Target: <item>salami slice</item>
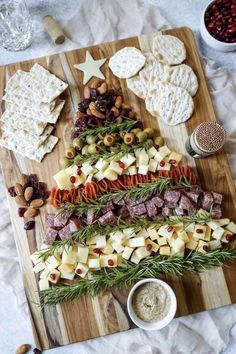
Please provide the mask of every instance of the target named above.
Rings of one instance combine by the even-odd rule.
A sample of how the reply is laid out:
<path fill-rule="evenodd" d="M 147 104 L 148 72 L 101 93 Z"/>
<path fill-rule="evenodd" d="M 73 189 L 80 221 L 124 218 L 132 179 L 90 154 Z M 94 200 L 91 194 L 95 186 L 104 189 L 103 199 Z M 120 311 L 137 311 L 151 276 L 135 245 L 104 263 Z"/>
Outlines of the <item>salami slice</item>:
<path fill-rule="evenodd" d="M 55 240 L 56 240 L 58 233 L 57 231 L 49 227 L 48 227 L 45 232 L 43 238 L 43 243 L 45 243 L 47 245 L 52 245 Z"/>
<path fill-rule="evenodd" d="M 208 192 L 203 192 L 202 197 L 201 203 L 201 207 L 205 210 L 210 211 L 210 210 L 212 206 L 214 201 L 212 193 Z"/>
<path fill-rule="evenodd" d="M 101 225 L 106 225 L 110 224 L 110 225 L 115 223 L 116 222 L 116 218 L 115 214 L 111 211 L 108 212 L 100 217 L 98 220 Z"/>
<path fill-rule="evenodd" d="M 50 227 L 51 228 L 55 227 L 54 226 L 54 224 L 55 214 L 51 213 L 49 213 L 45 215 L 45 220 L 46 226 Z"/>
<path fill-rule="evenodd" d="M 62 228 L 63 227 L 66 225 L 69 219 L 72 214 L 72 213 L 68 211 L 64 211 L 55 216 L 54 221 L 54 227 Z"/>
<path fill-rule="evenodd" d="M 181 195 L 180 191 L 174 190 L 167 190 L 164 192 L 164 196 L 165 206 L 166 206 L 170 208 L 174 208 L 177 207 L 178 203 L 179 200 Z"/>
<path fill-rule="evenodd" d="M 214 192 L 212 192 L 214 203 L 217 204 L 221 205 L 222 204 L 222 200 L 223 198 L 222 194 Z"/>
<path fill-rule="evenodd" d="M 59 231 L 59 236 L 61 240 L 64 240 L 68 238 L 71 232 L 70 230 L 70 226 L 69 224 L 67 225 Z"/>
<path fill-rule="evenodd" d="M 156 205 L 151 201 L 149 201 L 145 203 L 146 208 L 148 216 L 152 218 L 153 217 L 157 215 L 158 211 Z"/>
<path fill-rule="evenodd" d="M 129 210 L 131 216 L 134 217 L 136 215 L 141 215 L 146 213 L 147 211 L 144 203 L 141 203 L 143 204 L 139 204 L 134 206 L 128 206 L 128 210 Z"/>

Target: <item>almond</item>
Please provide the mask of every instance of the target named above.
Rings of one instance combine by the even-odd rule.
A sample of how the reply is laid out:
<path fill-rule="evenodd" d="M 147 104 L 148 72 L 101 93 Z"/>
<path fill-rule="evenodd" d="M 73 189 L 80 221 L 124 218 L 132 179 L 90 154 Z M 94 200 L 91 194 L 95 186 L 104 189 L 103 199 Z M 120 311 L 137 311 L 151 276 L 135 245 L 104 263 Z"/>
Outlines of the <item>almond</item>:
<path fill-rule="evenodd" d="M 24 354 L 28 352 L 30 348 L 30 345 L 26 344 L 22 344 L 22 345 L 18 347 L 15 354 Z"/>
<path fill-rule="evenodd" d="M 28 201 L 32 198 L 33 194 L 34 191 L 32 187 L 27 187 L 24 192 L 24 196 L 26 200 L 27 201 Z"/>
<path fill-rule="evenodd" d="M 90 97 L 90 88 L 87 86 L 85 86 L 84 89 L 84 97 L 85 99 L 89 99 Z"/>
<path fill-rule="evenodd" d="M 92 115 L 91 110 L 88 108 L 86 111 L 87 116 L 88 115 Z"/>
<path fill-rule="evenodd" d="M 115 106 L 116 108 L 120 108 L 122 104 L 123 101 L 122 96 L 117 96 L 115 102 Z"/>
<path fill-rule="evenodd" d="M 27 218 L 32 218 L 36 216 L 38 212 L 37 209 L 31 208 L 30 208 L 26 210 L 24 214 L 24 217 Z"/>
<path fill-rule="evenodd" d="M 28 183 L 29 179 L 27 175 L 25 174 L 21 174 L 19 181 L 19 182 L 23 187 Z"/>
<path fill-rule="evenodd" d="M 42 199 L 33 199 L 35 200 L 31 201 L 30 206 L 32 208 L 39 208 L 44 204 L 44 200 Z"/>
<path fill-rule="evenodd" d="M 118 117 L 120 115 L 119 111 L 117 107 L 112 107 L 111 111 L 112 111 L 115 117 Z"/>
<path fill-rule="evenodd" d="M 15 187 L 15 191 L 17 195 L 18 196 L 22 196 L 23 194 L 23 187 L 20 183 L 16 183 L 14 189 Z"/>
<path fill-rule="evenodd" d="M 123 103 L 122 106 L 122 108 L 130 110 L 131 108 L 131 106 Z"/>
<path fill-rule="evenodd" d="M 93 115 L 98 118 L 103 119 L 105 119 L 105 115 L 96 109 L 96 106 L 94 102 L 92 102 L 89 104 L 89 108 L 92 114 Z"/>
<path fill-rule="evenodd" d="M 15 198 L 15 199 L 18 205 L 19 204 L 21 206 L 28 206 L 28 204 L 23 195 L 19 196 L 18 194 Z"/>
<path fill-rule="evenodd" d="M 106 82 L 102 83 L 97 89 L 97 91 L 100 93 L 98 94 L 103 94 L 107 92 L 107 86 Z"/>
<path fill-rule="evenodd" d="M 128 117 L 132 119 L 136 118 L 136 112 L 132 111 L 130 111 L 128 115 Z"/>

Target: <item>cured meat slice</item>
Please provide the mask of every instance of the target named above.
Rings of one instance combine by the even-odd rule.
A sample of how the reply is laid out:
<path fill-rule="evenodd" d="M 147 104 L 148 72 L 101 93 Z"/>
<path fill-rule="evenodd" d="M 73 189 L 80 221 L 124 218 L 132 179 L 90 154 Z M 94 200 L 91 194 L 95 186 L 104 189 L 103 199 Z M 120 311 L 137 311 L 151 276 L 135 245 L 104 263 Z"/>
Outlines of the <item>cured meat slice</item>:
<path fill-rule="evenodd" d="M 220 219 L 222 217 L 222 213 L 221 206 L 218 204 L 214 204 L 211 210 L 211 215 L 213 219 Z"/>
<path fill-rule="evenodd" d="M 176 207 L 175 209 L 175 213 L 178 215 L 185 215 L 185 213 L 184 209 L 180 208 L 181 207 Z"/>
<path fill-rule="evenodd" d="M 214 202 L 213 195 L 209 192 L 203 192 L 201 202 L 201 207 L 205 210 L 210 211 L 211 208 Z"/>
<path fill-rule="evenodd" d="M 54 227 L 59 228 L 60 228 L 64 227 L 67 223 L 69 219 L 72 214 L 72 213 L 68 211 L 64 211 L 55 216 L 54 221 Z"/>
<path fill-rule="evenodd" d="M 47 245 L 52 245 L 55 240 L 56 240 L 58 233 L 57 231 L 49 227 L 48 227 L 45 232 L 43 238 L 43 243 L 45 243 Z"/>
<path fill-rule="evenodd" d="M 174 208 L 177 207 L 179 199 L 180 199 L 180 195 L 181 195 L 180 191 L 174 190 L 167 190 L 164 192 L 164 196 L 165 206 L 166 206 L 170 208 Z"/>
<path fill-rule="evenodd" d="M 195 209 L 194 206 L 189 198 L 184 195 L 182 195 L 180 200 L 179 203 L 179 208 L 184 210 L 191 211 L 189 210 L 193 210 Z"/>
<path fill-rule="evenodd" d="M 90 209 L 88 209 L 87 213 L 87 217 L 86 221 L 87 219 L 87 224 L 91 225 L 92 224 L 96 221 L 96 213 L 94 213 L 94 211 Z"/>
<path fill-rule="evenodd" d="M 104 206 L 101 211 L 102 211 L 103 214 L 107 213 L 109 211 L 114 210 L 115 207 L 114 206 L 112 200 L 110 201 L 108 201 Z"/>
<path fill-rule="evenodd" d="M 127 199 L 125 200 L 127 205 L 130 206 L 134 206 L 136 205 L 145 203 L 146 201 L 150 199 L 150 197 L 149 196 L 145 196 L 147 197 L 143 197 L 138 199 Z"/>
<path fill-rule="evenodd" d="M 46 226 L 50 227 L 51 228 L 55 227 L 54 226 L 54 224 L 55 214 L 51 213 L 47 213 L 45 216 L 45 220 Z"/>
<path fill-rule="evenodd" d="M 128 209 L 127 206 L 123 205 L 120 209 L 118 213 L 122 218 L 125 218 L 129 216 L 130 214 Z"/>
<path fill-rule="evenodd" d="M 149 201 L 145 203 L 146 208 L 148 216 L 152 218 L 153 217 L 157 215 L 158 211 L 156 205 L 151 201 Z"/>
<path fill-rule="evenodd" d="M 113 200 L 113 203 L 119 206 L 121 206 L 125 205 L 125 200 L 123 199 L 119 199 L 117 198 Z"/>
<path fill-rule="evenodd" d="M 202 192 L 202 191 L 201 187 L 197 186 L 195 186 L 191 188 L 183 191 L 184 195 L 186 195 L 190 200 L 196 204 L 198 203 L 198 201 L 199 197 Z"/>
<path fill-rule="evenodd" d="M 222 204 L 222 200 L 223 198 L 222 194 L 214 192 L 212 192 L 213 198 L 215 204 L 220 204 L 220 205 Z"/>
<path fill-rule="evenodd" d="M 69 224 L 67 225 L 59 231 L 59 236 L 61 240 L 64 240 L 68 238 L 71 233 L 70 229 L 70 225 Z"/>
<path fill-rule="evenodd" d="M 165 217 L 171 216 L 173 214 L 172 209 L 167 207 L 163 207 L 162 211 L 162 215 Z"/>
<path fill-rule="evenodd" d="M 114 224 L 116 221 L 116 217 L 114 213 L 112 212 L 114 211 L 110 211 L 100 217 L 98 220 L 101 225 L 103 225 Z"/>
<path fill-rule="evenodd" d="M 161 208 L 164 204 L 164 200 L 159 196 L 157 195 L 150 200 L 159 208 Z"/>
<path fill-rule="evenodd" d="M 81 225 L 78 219 L 74 218 L 71 218 L 69 221 L 70 232 L 74 232 L 78 231 Z"/>
<path fill-rule="evenodd" d="M 143 203 L 141 204 L 140 204 L 132 206 L 128 206 L 128 211 L 129 209 L 130 214 L 132 217 L 136 215 L 141 215 L 146 213 L 147 211 L 144 203 Z"/>

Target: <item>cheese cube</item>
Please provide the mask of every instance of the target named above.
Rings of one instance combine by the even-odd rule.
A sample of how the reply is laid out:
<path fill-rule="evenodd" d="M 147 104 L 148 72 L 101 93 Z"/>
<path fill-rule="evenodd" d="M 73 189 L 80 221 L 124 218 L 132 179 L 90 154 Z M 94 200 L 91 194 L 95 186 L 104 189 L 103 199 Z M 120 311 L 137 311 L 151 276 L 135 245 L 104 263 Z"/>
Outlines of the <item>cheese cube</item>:
<path fill-rule="evenodd" d="M 227 218 L 223 218 L 225 219 L 218 219 L 217 221 L 220 226 L 225 226 L 230 223 L 230 220 Z"/>
<path fill-rule="evenodd" d="M 48 281 L 54 283 L 55 285 L 58 281 L 60 277 L 60 273 L 57 269 L 53 269 L 49 274 L 47 279 Z"/>
<path fill-rule="evenodd" d="M 133 253 L 131 258 L 130 261 L 136 264 L 139 264 L 140 260 L 136 253 L 136 249 Z"/>
<path fill-rule="evenodd" d="M 85 162 L 82 164 L 81 171 L 85 174 L 83 175 L 87 176 L 95 171 L 94 170 L 94 169 L 89 162 Z"/>
<path fill-rule="evenodd" d="M 133 228 L 127 228 L 122 230 L 124 234 L 127 239 L 135 236 L 135 233 Z"/>
<path fill-rule="evenodd" d="M 95 245 L 96 244 L 98 235 L 91 237 L 87 239 L 86 240 L 86 245 Z"/>
<path fill-rule="evenodd" d="M 230 236 L 231 238 L 233 234 L 230 232 L 226 230 L 225 230 L 223 235 L 220 241 L 224 243 L 229 243 L 230 241 L 231 240 L 227 238 Z"/>
<path fill-rule="evenodd" d="M 177 232 L 178 237 L 186 243 L 189 242 L 189 238 L 186 232 L 187 231 L 181 231 Z"/>
<path fill-rule="evenodd" d="M 110 233 L 110 238 L 117 243 L 121 244 L 125 237 L 125 234 L 121 231 L 117 231 Z"/>
<path fill-rule="evenodd" d="M 158 152 L 156 148 L 153 146 L 147 150 L 147 155 L 148 153 L 149 158 L 153 158 Z"/>
<path fill-rule="evenodd" d="M 121 168 L 118 162 L 112 161 L 111 160 L 109 167 L 109 168 L 115 172 L 119 175 L 121 175 L 123 172 L 123 168 Z"/>
<path fill-rule="evenodd" d="M 226 227 L 226 229 L 234 234 L 236 234 L 236 224 L 234 222 L 230 222 Z"/>
<path fill-rule="evenodd" d="M 85 184 L 86 178 L 86 176 L 82 173 L 79 175 L 75 176 L 76 179 L 73 185 L 75 186 L 73 187 L 77 187 L 81 185 L 81 184 Z"/>
<path fill-rule="evenodd" d="M 117 254 L 117 265 L 121 265 L 123 262 L 123 258 L 121 254 Z"/>
<path fill-rule="evenodd" d="M 207 225 L 204 239 L 206 241 L 210 241 L 211 237 L 211 233 L 212 231 L 210 227 L 208 226 Z"/>
<path fill-rule="evenodd" d="M 196 251 L 199 252 L 203 253 L 207 253 L 209 249 L 209 243 L 202 240 L 200 240 L 197 247 Z"/>
<path fill-rule="evenodd" d="M 78 257 L 78 261 L 81 263 L 87 263 L 88 256 L 89 250 L 89 248 L 84 246 L 78 246 L 78 254 L 77 252 Z"/>
<path fill-rule="evenodd" d="M 113 181 L 117 180 L 118 176 L 118 174 L 113 170 L 109 168 L 107 168 L 104 172 L 104 177 L 111 181 Z"/>
<path fill-rule="evenodd" d="M 136 175 L 137 173 L 137 167 L 133 165 L 131 166 L 129 166 L 128 169 L 129 175 Z"/>
<path fill-rule="evenodd" d="M 183 223 L 181 222 L 173 225 L 172 225 L 174 228 L 176 232 L 184 231 L 183 228 Z"/>
<path fill-rule="evenodd" d="M 224 228 L 220 227 L 219 227 L 215 229 L 212 234 L 212 238 L 220 240 L 222 237 L 225 231 Z"/>
<path fill-rule="evenodd" d="M 168 171 L 170 171 L 172 165 L 167 162 L 164 162 L 162 159 L 161 163 L 159 163 L 157 167 L 157 171 L 163 170 Z"/>
<path fill-rule="evenodd" d="M 123 251 L 122 256 L 124 259 L 128 260 L 130 257 L 133 251 L 133 248 L 126 246 Z"/>
<path fill-rule="evenodd" d="M 88 175 L 86 180 L 84 184 L 91 183 L 93 178 L 93 173 L 92 173 Z"/>
<path fill-rule="evenodd" d="M 185 226 L 185 231 L 188 232 L 194 232 L 195 227 L 195 223 L 190 223 L 186 228 Z"/>
<path fill-rule="evenodd" d="M 152 240 L 156 240 L 158 237 L 158 231 L 154 228 L 156 227 L 150 226 L 147 230 L 148 234 L 151 239 Z"/>
<path fill-rule="evenodd" d="M 145 258 L 151 254 L 151 252 L 147 250 L 146 246 L 142 247 L 140 247 L 136 249 L 136 254 L 137 258 L 141 259 L 140 260 L 144 258 Z"/>
<path fill-rule="evenodd" d="M 120 161 L 124 163 L 125 164 L 125 168 L 127 168 L 133 164 L 136 160 L 135 156 L 132 154 L 127 154 L 121 158 Z"/>
<path fill-rule="evenodd" d="M 164 225 L 160 227 L 158 231 L 158 235 L 168 238 L 172 237 L 174 231 L 175 231 L 173 226 L 168 225 Z"/>
<path fill-rule="evenodd" d="M 157 241 L 160 246 L 167 245 L 167 239 L 164 237 L 158 236 Z"/>
<path fill-rule="evenodd" d="M 177 235 L 174 233 L 171 238 L 169 238 L 167 239 L 167 243 L 168 243 L 171 248 L 174 242 L 177 238 Z"/>
<path fill-rule="evenodd" d="M 73 272 L 63 275 L 61 275 L 61 279 L 73 280 L 75 276 L 74 270 Z"/>
<path fill-rule="evenodd" d="M 95 168 L 101 172 L 102 172 L 108 167 L 109 163 L 110 162 L 103 160 L 105 159 L 100 158 L 95 165 Z"/>
<path fill-rule="evenodd" d="M 136 155 L 137 159 L 138 166 L 148 166 L 149 157 L 145 150 L 146 149 L 140 149 L 142 150 L 138 151 Z"/>
<path fill-rule="evenodd" d="M 98 248 L 102 248 L 106 247 L 106 236 L 98 236 L 96 241 L 96 245 Z"/>
<path fill-rule="evenodd" d="M 87 263 L 89 268 L 100 268 L 100 258 L 98 257 L 94 258 L 96 257 L 88 257 L 88 261 Z"/>
<path fill-rule="evenodd" d="M 172 165 L 177 166 L 181 160 L 182 159 L 182 155 L 176 152 L 172 151 L 170 155 L 168 157 L 168 162 L 171 161 L 172 163 Z M 177 162 L 173 163 L 174 159 Z"/>
<path fill-rule="evenodd" d="M 58 269 L 62 275 L 66 275 L 70 273 L 74 270 L 74 265 L 70 264 L 64 264 L 66 263 L 62 264 L 58 267 Z"/>
<path fill-rule="evenodd" d="M 74 165 L 73 165 L 69 166 L 69 167 L 65 169 L 65 173 L 70 176 L 75 175 L 77 175 L 77 170 L 78 166 Z"/>
<path fill-rule="evenodd" d="M 214 250 L 221 247 L 221 241 L 219 240 L 213 240 L 208 243 L 209 245 L 210 250 Z"/>
<path fill-rule="evenodd" d="M 72 249 L 73 250 L 64 250 L 62 254 L 62 263 L 70 264 L 74 264 L 76 263 L 78 258 L 77 253 L 77 251 L 76 251 Z"/>
<path fill-rule="evenodd" d="M 150 159 L 148 167 L 148 170 L 151 172 L 156 172 L 158 163 L 155 159 Z"/>
<path fill-rule="evenodd" d="M 89 267 L 86 264 L 80 263 L 78 263 L 75 269 L 74 273 L 82 278 L 84 278 L 88 272 L 89 271 Z M 98 260 L 98 263 L 99 264 L 99 260 L 100 259 L 96 259 L 97 262 Z M 94 268 L 93 267 L 91 267 L 90 268 Z M 94 269 L 95 268 L 96 268 L 95 266 Z M 100 265 L 97 266 L 100 267 L 98 266 Z"/>
<path fill-rule="evenodd" d="M 212 220 L 208 222 L 207 221 L 207 225 L 213 230 L 217 229 L 220 225 L 218 221 Z"/>
<path fill-rule="evenodd" d="M 105 178 L 103 172 L 99 171 L 95 174 L 94 173 L 94 177 L 98 180 L 96 181 L 100 181 Z"/>
<path fill-rule="evenodd" d="M 196 239 L 204 239 L 205 237 L 206 230 L 206 226 L 201 224 L 196 224 L 194 229 L 193 238 Z"/>
<path fill-rule="evenodd" d="M 192 239 L 189 239 L 191 240 L 187 243 L 186 244 L 186 248 L 190 250 L 195 250 L 197 248 L 198 244 L 198 242 Z"/>
<path fill-rule="evenodd" d="M 34 265 L 35 265 L 40 262 L 41 262 L 42 258 L 39 251 L 36 251 L 36 252 L 30 255 L 30 257 Z"/>
<path fill-rule="evenodd" d="M 159 248 L 159 245 L 157 243 L 152 241 L 152 240 L 148 238 L 148 239 L 145 240 L 146 247 L 147 245 L 151 245 L 152 247 L 151 252 L 157 252 Z"/>
<path fill-rule="evenodd" d="M 139 165 L 138 172 L 138 174 L 145 175 L 147 175 L 148 171 L 148 167 L 150 167 L 148 165 L 144 166 L 145 165 Z"/>
<path fill-rule="evenodd" d="M 185 242 L 180 238 L 178 238 L 173 242 L 172 247 L 175 252 L 180 252 L 184 251 L 185 247 Z"/>
<path fill-rule="evenodd" d="M 45 263 L 47 267 L 51 270 L 57 268 L 61 263 L 61 262 L 58 258 L 53 255 L 52 255 L 48 257 Z"/>
<path fill-rule="evenodd" d="M 165 157 L 171 153 L 171 152 L 168 148 L 167 146 L 162 146 L 162 148 L 161 146 L 156 154 L 155 153 L 154 159 L 158 162 L 162 161 Z"/>
<path fill-rule="evenodd" d="M 120 243 L 114 242 L 113 241 L 112 246 L 117 253 L 122 253 L 124 249 L 124 245 L 123 247 Z"/>
<path fill-rule="evenodd" d="M 116 267 L 118 262 L 118 259 L 117 254 L 112 254 L 108 255 L 101 255 L 100 258 L 100 266 L 103 267 L 107 267 L 111 268 L 112 267 Z"/>
<path fill-rule="evenodd" d="M 144 228 L 142 228 L 136 235 L 136 237 L 144 237 L 146 239 L 149 235 L 146 229 Z"/>
<path fill-rule="evenodd" d="M 38 273 L 45 269 L 46 268 L 46 264 L 44 262 L 40 262 L 38 263 L 33 267 L 33 271 L 36 273 Z"/>
<path fill-rule="evenodd" d="M 54 179 L 59 189 L 63 189 L 72 188 L 73 186 L 73 185 L 70 181 L 70 176 L 65 173 L 65 170 L 61 170 L 53 176 Z"/>
<path fill-rule="evenodd" d="M 40 280 L 41 279 L 47 278 L 50 272 L 50 269 L 46 267 L 47 268 L 43 268 L 45 269 L 41 272 L 40 276 Z"/>
<path fill-rule="evenodd" d="M 128 240 L 127 245 L 130 247 L 140 247 L 145 245 L 145 238 L 143 237 L 134 237 L 136 238 L 132 238 Z"/>
<path fill-rule="evenodd" d="M 38 281 L 40 291 L 42 291 L 46 290 L 50 288 L 49 283 L 49 281 L 47 279 L 43 278 L 44 279 L 40 279 L 39 282 Z"/>
<path fill-rule="evenodd" d="M 169 256 L 170 254 L 170 247 L 168 246 L 161 246 L 159 250 L 160 255 L 164 255 Z"/>
<path fill-rule="evenodd" d="M 102 251 L 104 254 L 112 254 L 114 252 L 114 248 L 108 243 L 107 243 L 106 247 L 103 248 Z"/>

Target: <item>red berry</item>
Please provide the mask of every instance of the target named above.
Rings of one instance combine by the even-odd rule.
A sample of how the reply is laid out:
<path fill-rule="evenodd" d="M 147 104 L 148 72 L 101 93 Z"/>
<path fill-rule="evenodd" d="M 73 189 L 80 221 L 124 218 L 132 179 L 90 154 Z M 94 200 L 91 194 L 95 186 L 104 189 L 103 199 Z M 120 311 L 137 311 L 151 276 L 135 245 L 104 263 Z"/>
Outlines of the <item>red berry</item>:
<path fill-rule="evenodd" d="M 82 270 L 78 268 L 77 270 L 76 268 L 76 274 L 81 275 L 82 274 Z"/>
<path fill-rule="evenodd" d="M 233 236 L 231 234 L 227 234 L 225 237 L 228 242 L 231 242 L 233 240 Z"/>
<path fill-rule="evenodd" d="M 78 166 L 77 169 L 77 173 L 79 176 L 82 172 L 81 169 L 82 168 Z"/>
<path fill-rule="evenodd" d="M 50 278 L 54 281 L 56 278 L 56 276 L 53 272 L 51 275 L 50 273 Z"/>
<path fill-rule="evenodd" d="M 94 248 L 93 251 L 93 253 L 98 254 L 102 253 L 100 252 L 102 251 L 98 248 Z"/>
<path fill-rule="evenodd" d="M 149 252 L 153 251 L 152 250 L 152 245 L 151 244 L 147 244 L 146 246 L 146 250 Z"/>
<path fill-rule="evenodd" d="M 76 179 L 75 176 L 70 176 L 70 181 L 71 183 L 75 183 Z"/>
<path fill-rule="evenodd" d="M 165 162 L 163 161 L 161 161 L 160 164 L 161 167 L 164 167 L 165 166 Z"/>
<path fill-rule="evenodd" d="M 108 260 L 108 265 L 111 266 L 115 265 L 114 264 L 114 261 L 111 259 Z"/>
<path fill-rule="evenodd" d="M 18 213 L 19 217 L 23 217 L 26 210 L 25 208 L 18 208 Z"/>
<path fill-rule="evenodd" d="M 173 228 L 172 226 L 169 226 L 167 229 L 168 232 L 172 232 Z"/>
<path fill-rule="evenodd" d="M 209 251 L 209 247 L 206 245 L 204 245 L 203 248 L 204 251 L 207 252 Z"/>
<path fill-rule="evenodd" d="M 169 162 L 171 164 L 176 164 L 176 160 L 174 159 L 170 159 Z"/>
<path fill-rule="evenodd" d="M 119 164 L 120 168 L 125 169 L 125 167 L 126 167 L 124 163 L 120 161 Z"/>
<path fill-rule="evenodd" d="M 203 230 L 201 229 L 196 229 L 196 233 L 201 234 L 203 233 Z"/>

